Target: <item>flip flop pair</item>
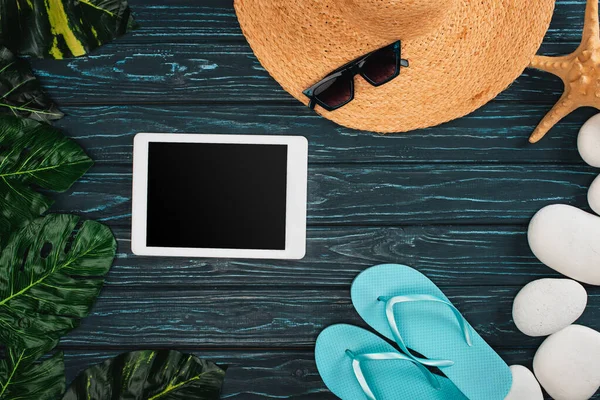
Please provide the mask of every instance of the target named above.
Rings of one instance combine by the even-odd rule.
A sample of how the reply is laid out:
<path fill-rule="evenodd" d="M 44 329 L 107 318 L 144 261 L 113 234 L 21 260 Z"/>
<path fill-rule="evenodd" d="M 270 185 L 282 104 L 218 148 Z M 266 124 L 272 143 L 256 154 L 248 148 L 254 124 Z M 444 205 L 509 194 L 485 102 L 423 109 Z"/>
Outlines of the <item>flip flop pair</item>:
<path fill-rule="evenodd" d="M 498 355 L 477 333 L 436 285 L 424 275 L 408 266 L 392 264 L 386 264 L 373 267 L 359 274 L 352 284 L 351 293 L 353 305 L 361 317 L 375 330 L 386 338 L 394 342 L 400 351 L 376 335 L 360 328 L 344 324 L 330 326 L 318 336 L 315 352 L 317 367 L 324 382 L 333 393 L 344 400 L 452 400 L 456 399 L 485 400 L 503 400 L 511 389 L 512 375 L 508 366 Z M 429 367 L 438 367 L 446 377 L 431 372 Z"/>

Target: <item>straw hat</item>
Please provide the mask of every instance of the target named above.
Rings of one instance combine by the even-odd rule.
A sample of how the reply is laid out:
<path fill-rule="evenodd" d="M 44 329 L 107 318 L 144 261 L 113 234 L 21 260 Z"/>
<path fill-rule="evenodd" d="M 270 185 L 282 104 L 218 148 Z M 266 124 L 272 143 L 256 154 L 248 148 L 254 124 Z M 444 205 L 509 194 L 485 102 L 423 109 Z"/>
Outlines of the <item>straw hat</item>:
<path fill-rule="evenodd" d="M 325 117 L 347 127 L 379 132 L 401 132 L 436 125 L 466 115 L 494 98 L 521 74 L 539 48 L 550 22 L 555 0 L 235 0 L 235 8 L 243 32 L 262 65 L 289 93 L 306 105 L 309 99 L 301 92 L 345 63 L 397 40 L 402 40 L 402 57 L 409 60 L 410 68 L 402 68 L 400 76 L 382 86 L 373 87 L 360 76 L 355 77 L 355 99 L 335 111 L 329 112 L 317 106 L 316 111 Z"/>

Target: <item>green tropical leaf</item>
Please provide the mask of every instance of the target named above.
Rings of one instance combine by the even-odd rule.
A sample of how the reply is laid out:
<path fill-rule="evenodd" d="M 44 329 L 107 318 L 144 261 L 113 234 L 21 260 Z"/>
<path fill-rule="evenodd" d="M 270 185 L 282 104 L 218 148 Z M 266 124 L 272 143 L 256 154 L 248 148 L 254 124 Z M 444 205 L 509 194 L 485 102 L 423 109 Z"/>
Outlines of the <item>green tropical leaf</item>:
<path fill-rule="evenodd" d="M 135 28 L 135 24 L 127 0 L 0 0 L 0 43 L 16 53 L 34 56 L 59 59 L 80 56 L 88 53 L 92 50 Z"/>
<path fill-rule="evenodd" d="M 10 233 L 45 212 L 53 202 L 49 198 L 35 191 L 32 186 L 36 186 L 55 191 L 65 191 L 92 166 L 92 161 L 76 143 L 66 137 L 58 130 L 46 124 L 14 117 L 0 117 L 0 245 L 5 241 Z"/>
<path fill-rule="evenodd" d="M 148 350 L 125 353 L 83 371 L 72 383 L 62 400 L 123 400 L 127 399 L 152 400 L 215 400 L 220 398 L 221 389 L 225 375 L 225 370 L 211 362 L 206 361 L 192 355 L 169 350 L 153 351 Z"/>
<path fill-rule="evenodd" d="M 59 338 L 78 326 L 81 318 L 87 316 L 103 285 L 104 277 L 110 269 L 116 250 L 116 242 L 108 227 L 93 221 L 86 221 L 78 228 L 79 217 L 71 215 L 60 215 L 54 214 L 35 220 L 11 236 L 0 255 L 0 344 L 16 349 L 35 349 L 38 356 L 44 351 L 37 352 L 37 348 L 50 349 L 56 344 Z"/>
<path fill-rule="evenodd" d="M 40 121 L 45 122 L 62 118 L 63 114 L 51 100 L 47 94 L 43 91 L 38 80 L 33 74 L 27 62 L 16 57 L 5 47 L 0 46 L 0 115 L 12 115 L 24 118 L 29 118 Z"/>
<path fill-rule="evenodd" d="M 27 350 L 15 350 L 11 349 L 7 351 L 7 357 L 0 360 L 0 400 L 54 400 L 59 398 L 64 393 L 66 386 L 64 372 L 64 358 L 62 353 L 56 353 L 51 357 L 37 363 L 27 360 Z"/>

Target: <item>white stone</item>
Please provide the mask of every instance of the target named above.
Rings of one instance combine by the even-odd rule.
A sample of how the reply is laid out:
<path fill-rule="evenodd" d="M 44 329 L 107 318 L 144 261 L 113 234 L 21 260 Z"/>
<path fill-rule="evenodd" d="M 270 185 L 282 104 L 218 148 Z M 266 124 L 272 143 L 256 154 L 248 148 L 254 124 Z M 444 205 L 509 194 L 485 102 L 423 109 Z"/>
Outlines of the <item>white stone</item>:
<path fill-rule="evenodd" d="M 592 329 L 579 325 L 572 325 L 548 337 L 542 344 L 535 354 L 533 365 L 535 375 L 542 386 L 554 400 L 586 400 L 592 397 L 600 386 L 600 333 Z"/>
<path fill-rule="evenodd" d="M 595 167 L 600 167 L 600 114 L 597 114 L 590 118 L 580 129 L 577 142 L 579 152 L 584 161 L 588 164 Z"/>
<path fill-rule="evenodd" d="M 593 182 L 588 191 L 588 202 L 590 206 L 595 213 L 600 215 L 600 175 Z"/>
<path fill-rule="evenodd" d="M 512 373 L 512 385 L 510 391 L 504 400 L 542 400 L 544 399 L 542 391 L 540 386 L 533 373 L 526 367 L 519 365 L 511 365 L 510 369 Z"/>
<path fill-rule="evenodd" d="M 571 279 L 540 279 L 528 283 L 515 297 L 512 314 L 514 323 L 521 332 L 529 336 L 545 336 L 555 333 L 576 321 L 584 311 L 587 304 L 587 292 L 581 284 Z"/>
<path fill-rule="evenodd" d="M 539 260 L 551 268 L 573 279 L 594 285 L 600 285 L 600 217 L 583 211 L 574 207 L 566 205 L 550 205 L 537 212 L 530 222 L 528 230 L 528 239 L 531 250 Z"/>

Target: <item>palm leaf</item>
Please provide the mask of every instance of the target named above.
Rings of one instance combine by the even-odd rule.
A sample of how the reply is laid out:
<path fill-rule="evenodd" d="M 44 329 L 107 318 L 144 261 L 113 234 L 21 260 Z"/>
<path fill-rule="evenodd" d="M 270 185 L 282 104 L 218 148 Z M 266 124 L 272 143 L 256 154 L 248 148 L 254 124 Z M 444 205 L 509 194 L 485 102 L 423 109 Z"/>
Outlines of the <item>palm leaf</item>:
<path fill-rule="evenodd" d="M 0 344 L 16 349 L 51 349 L 61 336 L 78 326 L 80 319 L 87 316 L 102 287 L 105 275 L 110 269 L 116 250 L 115 238 L 107 227 L 94 221 L 86 221 L 77 229 L 79 217 L 71 215 L 51 215 L 35 220 L 11 236 L 0 255 Z"/>
<path fill-rule="evenodd" d="M 64 372 L 64 359 L 62 353 L 56 353 L 51 357 L 36 363 L 27 360 L 27 351 L 10 349 L 5 359 L 0 360 L 0 400 L 10 400 L 14 399 L 27 400 L 54 400 L 59 398 L 64 393 L 66 386 Z"/>
<path fill-rule="evenodd" d="M 41 88 L 39 81 L 33 74 L 28 64 L 23 60 L 16 58 L 9 50 L 4 47 L 0 46 L 0 115 L 12 115 L 36 120 L 46 122 L 62 118 L 63 114 L 56 106 Z"/>
<path fill-rule="evenodd" d="M 110 399 L 114 400 L 137 399 L 160 400 L 192 399 L 199 400 L 215 400 L 220 398 L 221 387 L 225 376 L 225 370 L 211 362 L 200 359 L 192 355 L 169 350 L 153 351 L 148 350 L 125 353 L 83 371 L 72 383 L 62 400 L 99 400 Z"/>
<path fill-rule="evenodd" d="M 64 136 L 60 131 L 47 125 L 30 120 L 25 120 L 14 117 L 0 117 L 0 211 L 0 245 L 5 241 L 10 233 L 45 212 L 52 203 L 50 199 L 34 190 L 32 185 L 55 191 L 66 191 L 93 163 L 77 144 Z"/>
<path fill-rule="evenodd" d="M 34 56 L 59 59 L 80 56 L 88 53 L 92 50 L 122 35 L 135 27 L 127 0 L 1 0 L 0 17 L 0 43 L 16 53 Z"/>

